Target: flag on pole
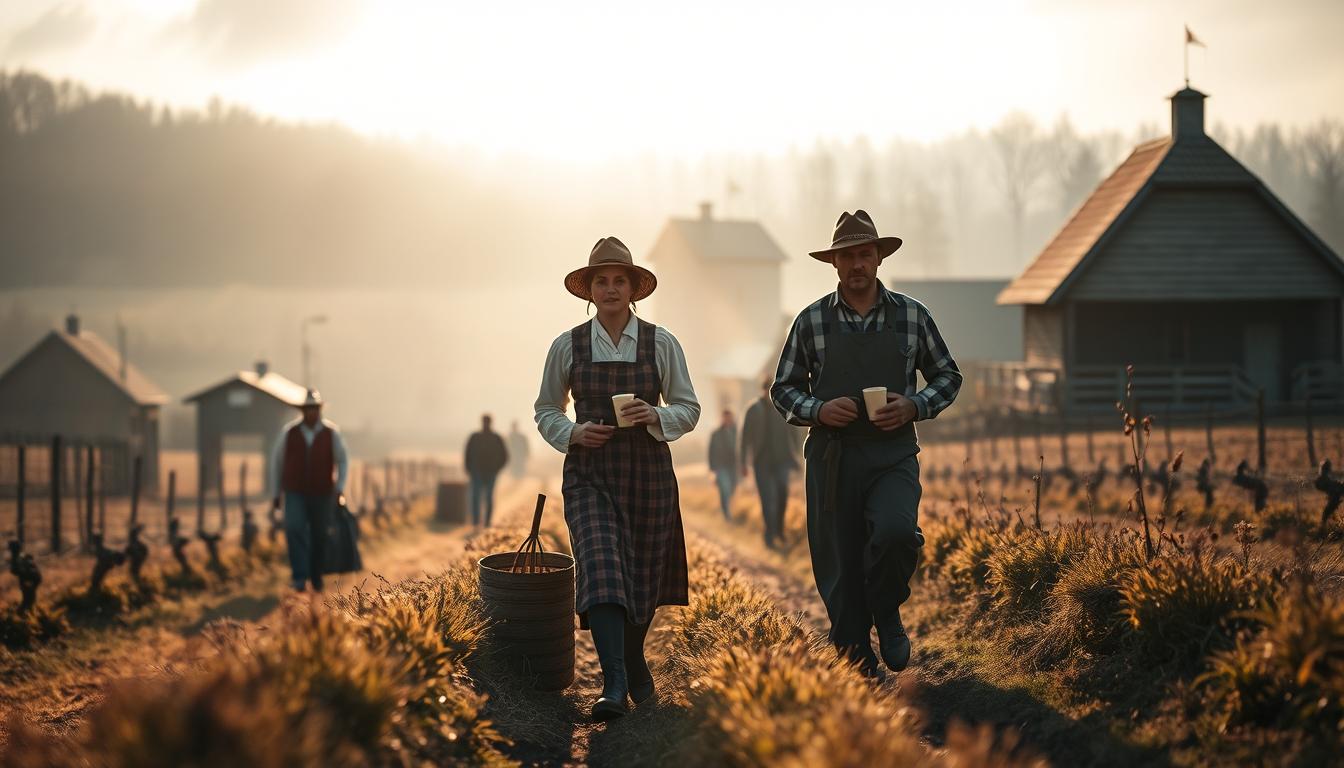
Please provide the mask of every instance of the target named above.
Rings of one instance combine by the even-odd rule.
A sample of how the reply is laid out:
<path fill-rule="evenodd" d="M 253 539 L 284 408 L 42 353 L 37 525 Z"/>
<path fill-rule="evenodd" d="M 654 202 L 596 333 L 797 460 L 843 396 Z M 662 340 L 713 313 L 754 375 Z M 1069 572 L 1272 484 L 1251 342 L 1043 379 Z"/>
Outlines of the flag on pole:
<path fill-rule="evenodd" d="M 1206 47 L 1205 44 L 1196 37 L 1187 25 L 1185 27 L 1185 40 L 1187 45 L 1197 45 L 1202 47 Z"/>

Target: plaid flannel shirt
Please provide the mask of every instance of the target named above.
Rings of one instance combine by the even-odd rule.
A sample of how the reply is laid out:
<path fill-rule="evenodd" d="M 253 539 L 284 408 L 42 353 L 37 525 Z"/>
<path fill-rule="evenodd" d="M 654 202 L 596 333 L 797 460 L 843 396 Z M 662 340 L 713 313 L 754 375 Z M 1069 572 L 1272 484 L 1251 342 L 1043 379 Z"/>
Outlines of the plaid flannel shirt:
<path fill-rule="evenodd" d="M 932 418 L 948 406 L 958 394 L 963 378 L 927 308 L 912 298 L 887 289 L 878 281 L 878 300 L 866 316 L 861 316 L 843 301 L 838 290 L 823 297 L 802 311 L 793 323 L 781 355 L 771 392 L 771 398 L 776 408 L 791 424 L 809 426 L 819 423 L 819 411 L 824 401 L 811 394 L 811 382 L 817 379 L 824 363 L 825 337 L 828 329 L 823 308 L 834 305 L 838 319 L 849 326 L 849 331 L 871 333 L 884 329 L 888 312 L 896 313 L 894 332 L 904 333 L 912 351 L 905 394 L 915 403 L 919 420 Z M 916 371 L 923 375 L 926 385 L 923 389 L 916 391 Z"/>

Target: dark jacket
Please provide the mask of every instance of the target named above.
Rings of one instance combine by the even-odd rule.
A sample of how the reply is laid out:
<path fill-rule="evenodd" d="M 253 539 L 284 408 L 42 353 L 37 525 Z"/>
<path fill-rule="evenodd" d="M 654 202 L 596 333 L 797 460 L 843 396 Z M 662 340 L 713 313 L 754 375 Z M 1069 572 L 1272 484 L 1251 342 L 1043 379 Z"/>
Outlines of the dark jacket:
<path fill-rule="evenodd" d="M 736 460 L 737 430 L 735 425 L 722 425 L 711 434 L 709 449 L 709 464 L 711 471 L 730 470 L 736 472 L 738 466 Z"/>
<path fill-rule="evenodd" d="M 754 465 L 797 468 L 795 428 L 790 427 L 768 399 L 762 398 L 754 402 L 747 411 L 744 419 L 741 448 L 741 459 L 744 464 L 749 461 Z"/>
<path fill-rule="evenodd" d="M 464 462 L 467 472 L 474 476 L 494 476 L 508 463 L 508 452 L 504 442 L 498 433 L 491 431 L 480 431 L 471 435 L 467 443 L 464 454 Z"/>

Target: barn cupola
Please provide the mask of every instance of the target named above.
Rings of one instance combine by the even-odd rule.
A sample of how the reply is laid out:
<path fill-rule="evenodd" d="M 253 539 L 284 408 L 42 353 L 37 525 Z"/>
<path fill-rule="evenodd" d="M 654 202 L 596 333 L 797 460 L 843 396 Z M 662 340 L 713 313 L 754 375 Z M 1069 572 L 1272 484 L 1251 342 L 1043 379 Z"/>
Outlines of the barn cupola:
<path fill-rule="evenodd" d="M 76 314 L 72 313 L 66 317 L 65 325 L 67 334 L 74 336 L 78 336 L 80 333 L 80 322 L 79 318 Z"/>
<path fill-rule="evenodd" d="M 1207 95 L 1187 86 L 1171 96 L 1172 112 L 1172 140 L 1201 138 L 1205 136 L 1204 125 L 1204 103 Z"/>

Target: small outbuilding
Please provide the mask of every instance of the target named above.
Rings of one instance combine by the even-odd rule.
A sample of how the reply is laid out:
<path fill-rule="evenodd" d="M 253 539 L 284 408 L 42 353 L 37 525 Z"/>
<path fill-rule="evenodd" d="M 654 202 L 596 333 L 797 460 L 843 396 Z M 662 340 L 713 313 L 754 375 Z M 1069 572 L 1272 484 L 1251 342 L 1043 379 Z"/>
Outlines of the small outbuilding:
<path fill-rule="evenodd" d="M 304 402 L 306 388 L 269 369 L 266 362 L 257 362 L 253 370 L 244 370 L 184 399 L 184 403 L 195 404 L 197 411 L 197 444 L 198 460 L 204 468 L 203 489 L 216 487 L 226 439 L 245 438 L 251 447 L 264 455 L 283 426 L 298 416 L 297 409 Z"/>
<path fill-rule="evenodd" d="M 160 408 L 170 397 L 114 348 L 92 332 L 81 328 L 79 317 L 72 314 L 66 318 L 65 328 L 51 331 L 0 375 L 0 433 L 8 442 L 46 442 L 59 435 L 67 446 L 99 445 L 111 450 L 103 455 L 110 461 L 101 477 L 106 493 L 124 493 L 129 489 L 130 464 L 137 455 L 143 459 L 142 488 L 153 493 L 158 488 Z"/>
<path fill-rule="evenodd" d="M 1142 402 L 1178 410 L 1250 405 L 1262 390 L 1267 402 L 1340 400 L 1344 323 L 1344 262 L 1255 176 L 1204 132 L 1205 95 L 1187 86 L 1171 97 L 1172 135 L 1142 144 L 1092 193 L 1033 262 L 998 295 L 998 304 L 1022 306 L 1025 362 L 999 369 L 995 384 L 1005 402 L 1105 410 L 1123 397 L 1126 365 L 1133 364 Z"/>

